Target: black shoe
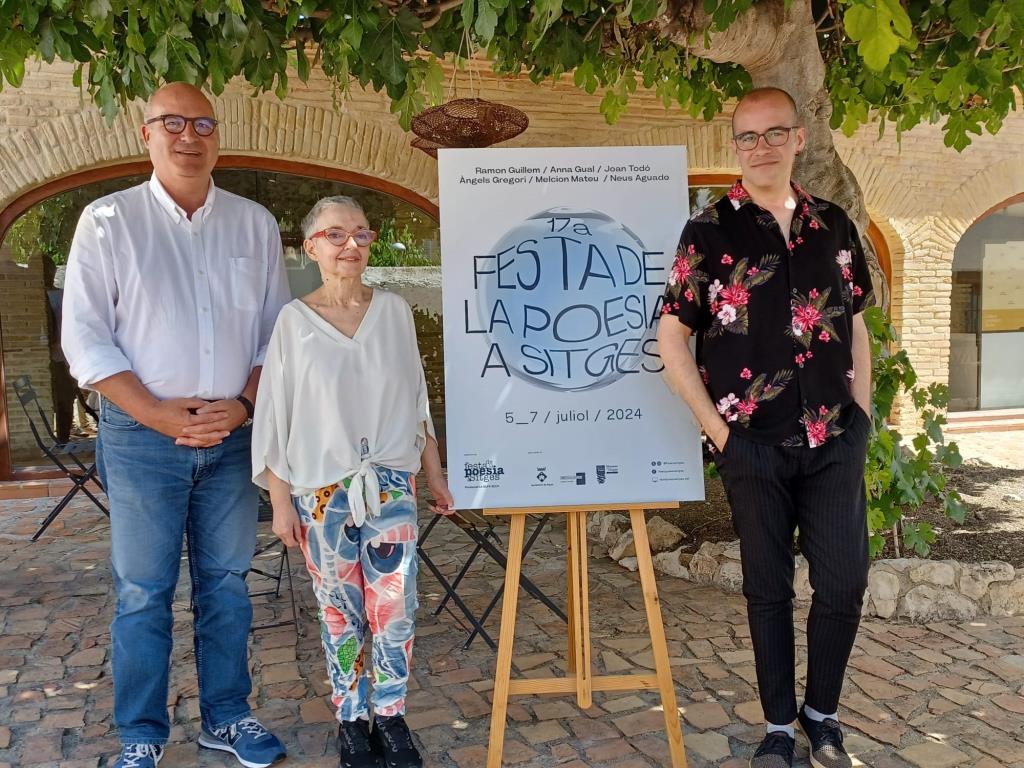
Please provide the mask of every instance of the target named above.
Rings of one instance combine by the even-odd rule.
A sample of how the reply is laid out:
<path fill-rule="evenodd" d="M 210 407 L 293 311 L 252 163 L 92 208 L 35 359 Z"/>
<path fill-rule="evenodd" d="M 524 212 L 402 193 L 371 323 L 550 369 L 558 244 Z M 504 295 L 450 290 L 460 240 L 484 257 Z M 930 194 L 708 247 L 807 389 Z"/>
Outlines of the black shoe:
<path fill-rule="evenodd" d="M 792 768 L 795 745 L 795 738 L 789 736 L 787 732 L 775 731 L 767 734 L 749 763 L 750 768 Z"/>
<path fill-rule="evenodd" d="M 413 742 L 411 734 L 403 716 L 398 715 L 390 717 L 376 716 L 374 720 L 374 727 L 371 733 L 371 742 L 378 755 L 382 756 L 385 768 L 422 768 L 422 758 Z"/>
<path fill-rule="evenodd" d="M 811 764 L 814 768 L 851 768 L 852 762 L 843 746 L 843 735 L 838 721 L 828 718 L 820 722 L 809 719 L 802 708 L 798 714 L 798 721 L 801 729 L 809 740 L 809 757 Z"/>
<path fill-rule="evenodd" d="M 343 722 L 339 725 L 337 740 L 340 768 L 378 768 L 379 764 L 376 753 L 370 742 L 369 724 L 367 720 L 358 719 L 354 721 Z"/>

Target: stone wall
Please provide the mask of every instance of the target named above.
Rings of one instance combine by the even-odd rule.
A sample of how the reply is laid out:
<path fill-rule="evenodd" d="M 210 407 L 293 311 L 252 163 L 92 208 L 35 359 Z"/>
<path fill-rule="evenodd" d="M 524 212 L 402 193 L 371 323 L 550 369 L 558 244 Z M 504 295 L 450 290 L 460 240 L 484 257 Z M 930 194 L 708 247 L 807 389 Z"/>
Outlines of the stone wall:
<path fill-rule="evenodd" d="M 864 615 L 901 619 L 921 623 L 940 621 L 968 621 L 983 615 L 1002 617 L 1024 614 L 1024 570 L 1000 561 L 970 564 L 909 558 L 872 561 L 863 608 Z M 680 529 L 657 515 L 647 519 L 655 570 L 662 574 L 704 585 L 712 584 L 733 592 L 741 592 L 743 581 L 739 541 L 715 543 L 705 541 L 695 553 L 685 552 L 686 546 L 679 546 L 685 536 Z M 625 568 L 635 571 L 637 564 L 628 517 L 617 513 L 593 513 L 588 518 L 588 533 L 596 545 Z M 809 601 L 813 593 L 807 560 L 797 555 L 793 589 L 798 601 Z"/>

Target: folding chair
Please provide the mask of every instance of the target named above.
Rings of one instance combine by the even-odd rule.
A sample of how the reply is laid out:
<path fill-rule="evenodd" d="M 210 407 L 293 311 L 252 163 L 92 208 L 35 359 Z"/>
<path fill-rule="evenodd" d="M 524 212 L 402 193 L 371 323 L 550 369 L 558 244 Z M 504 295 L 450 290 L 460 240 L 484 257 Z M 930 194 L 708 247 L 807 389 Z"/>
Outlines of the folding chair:
<path fill-rule="evenodd" d="M 254 563 L 249 570 L 275 583 L 272 588 L 250 593 L 250 598 L 272 595 L 276 598 L 280 597 L 282 579 L 287 579 L 292 619 L 253 625 L 250 632 L 286 626 L 292 624 L 297 635 L 299 631 L 298 615 L 288 549 L 280 539 L 272 535 L 267 543 L 258 545 L 253 557 Z M 272 519 L 272 508 L 261 492 L 258 513 L 258 522 L 264 522 Z M 276 570 L 273 564 L 264 569 L 261 559 L 276 557 Z M 274 549 L 279 549 L 279 553 L 274 553 Z"/>
<path fill-rule="evenodd" d="M 449 516 L 434 515 L 420 535 L 417 548 L 420 558 L 438 581 L 446 594 L 434 612 L 435 617 L 446 608 L 449 600 L 455 604 L 459 611 L 472 626 L 472 630 L 463 648 L 467 650 L 478 635 L 493 649 L 497 648 L 496 643 L 483 626 L 503 596 L 504 584 L 496 593 L 479 617 L 475 616 L 456 591 L 480 553 L 485 552 L 504 570 L 507 562 L 505 554 L 499 547 L 501 541 L 491 520 L 473 511 L 465 510 L 456 512 Z M 424 544 L 442 516 L 449 520 L 467 535 L 476 545 L 453 581 L 449 582 L 424 549 Z M 520 574 L 520 585 L 530 595 L 545 605 L 563 621 L 568 621 L 565 613 L 555 604 L 525 575 Z M 527 555 L 543 530 L 548 518 L 542 515 L 536 517 L 537 523 L 524 546 L 523 557 Z"/>
<path fill-rule="evenodd" d="M 51 511 L 31 538 L 34 543 L 81 490 L 109 518 L 108 509 L 87 486 L 90 480 L 100 492 L 105 491 L 96 473 L 95 460 L 89 467 L 79 458 L 78 454 L 94 453 L 96 440 L 92 438 L 61 443 L 58 439 L 32 385 L 30 376 L 19 376 L 12 385 L 27 419 L 36 444 L 52 463 L 58 467 L 73 483 L 72 487 Z"/>

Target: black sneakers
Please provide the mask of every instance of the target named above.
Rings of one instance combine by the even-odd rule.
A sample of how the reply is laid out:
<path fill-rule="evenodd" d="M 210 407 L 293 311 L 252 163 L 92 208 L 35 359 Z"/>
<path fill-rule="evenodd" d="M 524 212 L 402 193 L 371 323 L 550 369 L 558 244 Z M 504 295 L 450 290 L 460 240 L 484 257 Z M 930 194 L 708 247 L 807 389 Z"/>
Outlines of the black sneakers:
<path fill-rule="evenodd" d="M 411 734 L 403 716 L 398 715 L 390 717 L 376 716 L 374 720 L 374 727 L 370 735 L 370 741 L 374 749 L 382 758 L 385 768 L 422 768 L 422 759 L 413 742 Z"/>
<path fill-rule="evenodd" d="M 798 722 L 810 744 L 810 763 L 815 768 L 852 768 L 852 762 L 844 748 L 842 731 L 839 724 L 836 720 L 828 718 L 820 722 L 809 719 L 801 706 L 798 716 Z"/>
<path fill-rule="evenodd" d="M 369 724 L 367 720 L 358 719 L 354 721 L 340 723 L 338 730 L 337 743 L 339 754 L 339 768 L 379 768 L 378 758 L 370 742 Z"/>
<path fill-rule="evenodd" d="M 795 739 L 789 736 L 787 732 L 775 731 L 767 734 L 749 763 L 750 768 L 791 768 L 793 761 L 795 745 Z"/>

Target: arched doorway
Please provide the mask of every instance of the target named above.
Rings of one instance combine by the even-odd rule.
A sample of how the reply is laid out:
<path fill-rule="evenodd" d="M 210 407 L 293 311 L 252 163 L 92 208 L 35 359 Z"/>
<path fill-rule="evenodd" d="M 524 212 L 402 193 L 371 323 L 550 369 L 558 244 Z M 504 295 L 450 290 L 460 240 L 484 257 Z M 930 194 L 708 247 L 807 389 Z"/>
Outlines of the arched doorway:
<path fill-rule="evenodd" d="M 949 386 L 951 411 L 1001 410 L 1024 407 L 1024 389 L 1020 386 L 1024 377 L 1024 193 L 1002 202 L 981 216 L 962 236 L 954 252 L 951 294 Z"/>
<path fill-rule="evenodd" d="M 80 212 L 91 200 L 146 180 L 151 170 L 148 162 L 136 162 L 71 174 L 23 195 L 0 213 L 0 338 L 0 436 L 0 480 L 38 478 L 53 474 L 44 462 L 32 436 L 27 419 L 10 389 L 15 378 L 29 375 L 44 410 L 61 439 L 80 433 L 87 437 L 92 426 L 76 399 L 77 388 L 68 376 L 60 349 L 58 331 L 64 263 Z M 305 294 L 319 283 L 319 270 L 306 259 L 301 247 L 300 220 L 318 198 L 329 195 L 349 195 L 359 199 L 380 236 L 371 253 L 371 279 L 403 294 L 409 271 L 436 273 L 440 258 L 436 205 L 422 196 L 387 181 L 357 173 L 270 158 L 222 155 L 214 174 L 216 185 L 261 203 L 276 216 L 281 230 L 289 281 L 294 296 Z M 440 289 L 423 291 L 423 279 L 411 281 L 415 288 L 409 297 L 418 321 L 439 429 L 443 428 L 443 366 L 440 350 Z"/>

